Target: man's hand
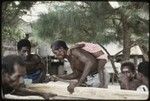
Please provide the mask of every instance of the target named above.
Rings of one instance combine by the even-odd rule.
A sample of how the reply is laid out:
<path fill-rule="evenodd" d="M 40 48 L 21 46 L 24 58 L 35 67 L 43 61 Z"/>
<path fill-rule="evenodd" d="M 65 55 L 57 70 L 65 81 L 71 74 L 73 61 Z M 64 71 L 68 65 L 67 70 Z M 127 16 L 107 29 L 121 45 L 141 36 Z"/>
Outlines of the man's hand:
<path fill-rule="evenodd" d="M 72 80 L 67 88 L 68 91 L 72 94 L 74 91 L 75 86 L 76 88 L 77 82 L 73 81 Z"/>
<path fill-rule="evenodd" d="M 120 75 L 119 73 L 119 82 L 122 90 L 123 89 L 129 89 L 129 80 L 127 76 L 127 75 L 121 73 Z"/>
<path fill-rule="evenodd" d="M 57 94 L 46 93 L 42 93 L 42 97 L 46 100 L 47 100 L 51 97 L 57 96 Z"/>
<path fill-rule="evenodd" d="M 52 75 L 51 77 L 50 75 L 50 80 L 55 82 L 61 79 L 62 78 L 60 78 L 57 76 L 56 75 Z"/>
<path fill-rule="evenodd" d="M 120 73 L 119 76 L 119 80 L 121 83 L 125 83 L 129 81 L 128 77 L 124 74 Z"/>
<path fill-rule="evenodd" d="M 72 94 L 74 91 L 75 85 L 70 84 L 67 88 L 68 91 Z"/>

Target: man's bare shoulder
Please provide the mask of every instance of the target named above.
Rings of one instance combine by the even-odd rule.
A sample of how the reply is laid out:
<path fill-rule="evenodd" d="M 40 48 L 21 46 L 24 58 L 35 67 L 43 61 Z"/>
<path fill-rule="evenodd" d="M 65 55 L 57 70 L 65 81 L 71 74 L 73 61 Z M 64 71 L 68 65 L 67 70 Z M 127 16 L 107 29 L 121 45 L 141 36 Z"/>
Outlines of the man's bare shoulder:
<path fill-rule="evenodd" d="M 90 60 L 88 61 L 93 60 L 94 60 L 94 58 L 90 53 L 85 51 L 85 50 L 78 48 L 73 49 L 71 51 L 71 55 L 81 59 L 82 60 L 87 60 L 85 61 Z"/>
<path fill-rule="evenodd" d="M 81 52 L 81 49 L 77 48 L 72 48 L 68 51 L 71 51 L 69 53 L 72 55 L 79 55 L 80 53 L 80 55 L 84 52 Z"/>
<path fill-rule="evenodd" d="M 141 73 L 137 73 L 136 78 L 137 79 L 143 82 L 143 81 L 147 80 L 145 81 L 149 80 Z"/>
<path fill-rule="evenodd" d="M 31 56 L 32 60 L 39 61 L 41 60 L 40 56 L 36 54 L 31 54 Z"/>

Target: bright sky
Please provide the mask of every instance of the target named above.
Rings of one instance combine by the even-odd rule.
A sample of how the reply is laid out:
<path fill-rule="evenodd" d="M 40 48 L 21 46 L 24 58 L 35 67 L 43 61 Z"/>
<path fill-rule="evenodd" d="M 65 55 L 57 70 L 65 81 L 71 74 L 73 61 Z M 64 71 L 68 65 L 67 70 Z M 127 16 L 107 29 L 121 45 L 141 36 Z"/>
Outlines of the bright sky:
<path fill-rule="evenodd" d="M 109 4 L 115 9 L 120 7 L 119 3 L 116 1 L 109 1 Z"/>
<path fill-rule="evenodd" d="M 42 13 L 48 13 L 48 6 L 45 4 L 36 4 L 32 7 L 31 8 L 29 12 L 27 12 L 27 14 L 22 16 L 21 18 L 27 22 L 30 22 L 35 21 L 39 18 L 38 15 Z"/>

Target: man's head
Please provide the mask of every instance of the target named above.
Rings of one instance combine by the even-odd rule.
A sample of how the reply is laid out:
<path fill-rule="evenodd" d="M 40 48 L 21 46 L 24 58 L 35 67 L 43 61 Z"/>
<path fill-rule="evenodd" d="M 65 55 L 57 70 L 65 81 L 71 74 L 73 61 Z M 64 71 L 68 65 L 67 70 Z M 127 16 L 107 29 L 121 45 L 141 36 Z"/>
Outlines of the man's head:
<path fill-rule="evenodd" d="M 129 78 L 135 77 L 134 76 L 136 72 L 136 70 L 134 64 L 131 62 L 124 62 L 121 66 L 121 72 L 127 76 Z"/>
<path fill-rule="evenodd" d="M 29 40 L 25 39 L 21 39 L 17 44 L 17 46 L 18 54 L 24 58 L 26 60 L 28 55 L 30 55 L 31 51 L 31 44 Z"/>
<path fill-rule="evenodd" d="M 22 58 L 22 57 L 15 55 L 9 55 L 2 58 L 2 82 L 5 86 L 5 84 L 11 87 L 16 88 L 20 87 L 24 82 L 23 83 L 24 79 L 24 76 L 26 72 L 26 69 L 25 64 Z"/>
<path fill-rule="evenodd" d="M 58 59 L 64 59 L 66 57 L 68 48 L 65 42 L 61 40 L 58 40 L 53 43 L 51 45 L 52 52 L 55 54 Z"/>

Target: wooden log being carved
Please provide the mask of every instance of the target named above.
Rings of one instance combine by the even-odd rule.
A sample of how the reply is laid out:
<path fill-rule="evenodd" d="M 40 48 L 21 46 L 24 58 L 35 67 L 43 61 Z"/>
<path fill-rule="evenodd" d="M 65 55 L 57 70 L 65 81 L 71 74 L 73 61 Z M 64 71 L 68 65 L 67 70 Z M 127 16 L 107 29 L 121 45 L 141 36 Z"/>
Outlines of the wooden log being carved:
<path fill-rule="evenodd" d="M 75 92 L 72 94 L 70 94 L 67 90 L 67 86 L 70 84 L 66 82 L 62 82 L 58 81 L 59 82 L 51 82 L 44 84 L 33 84 L 27 87 L 30 87 L 28 88 L 36 91 L 44 92 L 48 92 L 56 94 L 59 96 L 74 97 L 86 99 L 112 99 L 117 100 L 115 99 L 124 100 L 144 100 L 148 99 L 148 92 L 141 92 L 128 90 L 112 89 L 101 88 L 87 87 L 77 87 L 75 88 Z"/>

